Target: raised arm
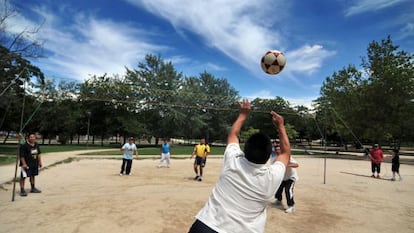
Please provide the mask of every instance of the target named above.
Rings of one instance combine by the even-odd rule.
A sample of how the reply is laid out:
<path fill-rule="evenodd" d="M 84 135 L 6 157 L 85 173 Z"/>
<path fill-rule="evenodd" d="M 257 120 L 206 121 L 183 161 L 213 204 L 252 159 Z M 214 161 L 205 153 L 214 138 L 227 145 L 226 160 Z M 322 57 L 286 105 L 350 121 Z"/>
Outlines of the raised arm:
<path fill-rule="evenodd" d="M 239 103 L 240 107 L 239 114 L 237 118 L 233 124 L 230 130 L 228 135 L 227 144 L 234 143 L 239 143 L 238 137 L 237 135 L 239 134 L 240 130 L 248 116 L 250 112 L 251 108 L 250 103 L 247 99 L 244 99 L 240 102 Z"/>
<path fill-rule="evenodd" d="M 280 142 L 281 153 L 278 155 L 277 160 L 278 161 L 282 162 L 287 167 L 289 163 L 291 151 L 290 150 L 290 144 L 284 125 L 284 118 L 275 112 L 273 111 L 271 112 L 272 116 L 272 122 L 275 127 L 277 131 L 278 129 Z"/>

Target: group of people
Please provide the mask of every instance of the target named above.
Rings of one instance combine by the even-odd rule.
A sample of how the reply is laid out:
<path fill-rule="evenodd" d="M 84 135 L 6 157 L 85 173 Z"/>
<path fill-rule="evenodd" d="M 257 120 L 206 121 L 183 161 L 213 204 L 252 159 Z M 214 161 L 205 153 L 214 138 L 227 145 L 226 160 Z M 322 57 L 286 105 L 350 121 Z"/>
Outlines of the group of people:
<path fill-rule="evenodd" d="M 371 161 L 371 169 L 372 173 L 371 177 L 376 178 L 381 178 L 380 174 L 381 170 L 381 164 L 384 158 L 384 155 L 382 150 L 379 146 L 378 144 L 374 144 L 372 148 L 367 154 Z M 392 149 L 391 151 L 392 163 L 392 176 L 391 180 L 395 182 L 396 174 L 399 176 L 399 179 L 401 182 L 402 178 L 399 172 L 400 163 L 399 158 L 399 150 L 397 149 Z"/>
<path fill-rule="evenodd" d="M 279 135 L 279 139 L 273 141 L 265 134 L 259 132 L 250 136 L 244 145 L 244 150 L 241 149 L 238 136 L 251 110 L 250 102 L 244 99 L 240 104 L 239 113 L 228 134 L 221 173 L 215 186 L 209 198 L 204 206 L 197 214 L 194 222 L 189 229 L 189 233 L 245 232 L 264 232 L 266 220 L 266 209 L 275 197 L 277 205 L 281 205 L 283 189 L 285 192 L 288 207 L 285 211 L 289 213 L 294 212 L 294 196 L 293 192 L 295 183 L 299 178 L 296 169 L 299 165 L 291 156 L 290 144 L 284 125 L 284 118 L 275 112 L 271 111 L 271 120 L 276 131 Z M 30 134 L 26 143 L 20 147 L 20 164 L 22 168 L 20 181 L 21 195 L 26 196 L 27 194 L 24 189 L 24 182 L 26 177 L 30 177 L 31 192 L 40 193 L 41 191 L 35 187 L 35 177 L 42 166 L 39 147 L 34 134 Z M 199 144 L 195 146 L 191 158 L 195 157 L 194 164 L 195 180 L 202 181 L 203 175 L 203 170 L 210 152 L 210 147 L 202 138 Z M 121 147 L 123 157 L 120 175 L 131 175 L 131 169 L 134 153 L 137 159 L 139 155 L 133 138 L 129 138 L 128 142 Z M 376 143 L 369 153 L 371 160 L 372 176 L 379 178 L 383 153 Z M 170 167 L 170 146 L 165 138 L 160 150 L 161 158 L 158 167 L 165 161 Z M 392 168 L 393 174 L 393 180 L 395 180 L 395 174 L 399 174 L 399 161 L 398 150 L 393 150 L 393 164 Z"/>

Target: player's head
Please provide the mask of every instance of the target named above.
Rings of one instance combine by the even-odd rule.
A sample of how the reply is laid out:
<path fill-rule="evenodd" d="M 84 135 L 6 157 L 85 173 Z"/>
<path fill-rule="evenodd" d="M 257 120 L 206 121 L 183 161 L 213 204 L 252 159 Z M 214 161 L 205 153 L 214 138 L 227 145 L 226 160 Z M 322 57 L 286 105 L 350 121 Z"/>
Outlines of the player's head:
<path fill-rule="evenodd" d="M 129 143 L 131 144 L 135 142 L 133 141 L 135 141 L 133 137 L 131 137 L 129 139 Z"/>
<path fill-rule="evenodd" d="M 266 135 L 262 133 L 259 132 L 252 135 L 248 139 L 245 144 L 244 149 L 245 156 L 247 160 L 253 163 L 260 164 L 265 164 L 268 160 L 272 152 L 272 144 L 270 138 Z"/>
<path fill-rule="evenodd" d="M 374 144 L 373 147 L 374 149 L 378 149 L 379 148 L 379 144 Z"/>
<path fill-rule="evenodd" d="M 397 149 L 392 149 L 392 151 L 394 154 L 398 154 L 399 152 L 399 150 Z"/>
<path fill-rule="evenodd" d="M 201 138 L 200 140 L 200 144 L 205 144 L 205 138 Z"/>
<path fill-rule="evenodd" d="M 29 133 L 28 137 L 28 141 L 31 143 L 35 143 L 36 141 L 36 137 L 35 133 Z"/>

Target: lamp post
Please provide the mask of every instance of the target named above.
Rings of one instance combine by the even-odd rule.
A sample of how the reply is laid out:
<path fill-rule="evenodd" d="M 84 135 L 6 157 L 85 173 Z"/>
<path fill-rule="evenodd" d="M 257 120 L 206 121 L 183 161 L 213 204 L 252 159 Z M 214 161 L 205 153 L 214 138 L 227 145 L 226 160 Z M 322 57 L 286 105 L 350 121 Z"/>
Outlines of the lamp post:
<path fill-rule="evenodd" d="M 90 123 L 91 113 L 92 112 L 88 111 L 86 113 L 88 117 L 87 132 L 87 148 L 89 144 L 89 139 L 90 127 Z"/>

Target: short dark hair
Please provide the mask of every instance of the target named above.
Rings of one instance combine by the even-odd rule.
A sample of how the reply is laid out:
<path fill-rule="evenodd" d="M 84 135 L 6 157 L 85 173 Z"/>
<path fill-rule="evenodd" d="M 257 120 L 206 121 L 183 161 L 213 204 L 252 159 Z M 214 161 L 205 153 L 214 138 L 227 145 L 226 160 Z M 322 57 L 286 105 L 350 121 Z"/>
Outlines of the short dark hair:
<path fill-rule="evenodd" d="M 260 164 L 265 164 L 268 160 L 272 151 L 272 144 L 270 138 L 265 134 L 260 132 L 252 135 L 249 138 L 245 143 L 244 150 L 245 156 L 247 160 L 253 163 Z"/>

